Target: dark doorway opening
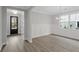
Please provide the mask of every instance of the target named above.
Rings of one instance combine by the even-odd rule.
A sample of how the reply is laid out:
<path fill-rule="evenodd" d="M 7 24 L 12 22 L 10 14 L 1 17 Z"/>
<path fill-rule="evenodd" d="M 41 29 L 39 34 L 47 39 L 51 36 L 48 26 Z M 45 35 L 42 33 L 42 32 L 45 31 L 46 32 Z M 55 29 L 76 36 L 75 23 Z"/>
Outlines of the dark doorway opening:
<path fill-rule="evenodd" d="M 77 28 L 79 28 L 79 22 L 77 22 Z"/>
<path fill-rule="evenodd" d="M 10 16 L 10 34 L 18 34 L 18 16 Z"/>

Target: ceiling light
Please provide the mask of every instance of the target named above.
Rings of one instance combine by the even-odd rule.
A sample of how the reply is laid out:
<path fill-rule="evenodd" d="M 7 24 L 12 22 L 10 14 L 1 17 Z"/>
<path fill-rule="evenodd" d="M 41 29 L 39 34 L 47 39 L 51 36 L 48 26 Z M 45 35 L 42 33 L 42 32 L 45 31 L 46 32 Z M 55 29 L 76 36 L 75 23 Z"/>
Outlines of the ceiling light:
<path fill-rule="evenodd" d="M 15 14 L 17 14 L 17 11 L 15 10 L 11 11 Z"/>

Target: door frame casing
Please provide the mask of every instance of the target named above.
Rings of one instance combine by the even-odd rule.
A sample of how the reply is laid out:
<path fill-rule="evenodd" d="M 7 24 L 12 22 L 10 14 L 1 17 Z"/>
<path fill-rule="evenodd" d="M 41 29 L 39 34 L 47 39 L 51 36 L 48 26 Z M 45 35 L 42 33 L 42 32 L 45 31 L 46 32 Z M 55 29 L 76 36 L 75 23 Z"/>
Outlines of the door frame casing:
<path fill-rule="evenodd" d="M 18 16 L 10 16 L 10 36 L 11 34 L 11 21 L 12 17 L 16 17 L 17 19 L 17 35 L 18 33 Z"/>

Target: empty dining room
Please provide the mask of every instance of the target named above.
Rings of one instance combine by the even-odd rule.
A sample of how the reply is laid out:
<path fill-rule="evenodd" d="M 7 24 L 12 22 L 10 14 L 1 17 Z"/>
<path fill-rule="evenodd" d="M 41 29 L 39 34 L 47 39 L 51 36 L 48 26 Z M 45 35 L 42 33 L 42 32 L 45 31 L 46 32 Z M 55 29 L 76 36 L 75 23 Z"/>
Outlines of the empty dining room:
<path fill-rule="evenodd" d="M 79 6 L 0 6 L 0 51 L 3 52 L 79 52 Z"/>

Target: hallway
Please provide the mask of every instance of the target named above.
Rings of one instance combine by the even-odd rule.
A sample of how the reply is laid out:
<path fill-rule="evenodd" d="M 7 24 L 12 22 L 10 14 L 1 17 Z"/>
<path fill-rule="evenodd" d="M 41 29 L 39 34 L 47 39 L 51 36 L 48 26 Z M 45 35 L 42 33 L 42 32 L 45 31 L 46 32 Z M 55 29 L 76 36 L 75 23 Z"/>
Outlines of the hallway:
<path fill-rule="evenodd" d="M 21 38 L 21 36 L 16 36 L 8 37 L 8 44 L 4 47 L 2 51 L 5 52 L 74 52 L 79 51 L 79 41 L 69 39 L 65 38 L 52 35 L 46 35 L 48 36 L 44 36 L 36 38 L 33 39 L 33 43 L 28 43 L 27 41 L 23 41 Z"/>

